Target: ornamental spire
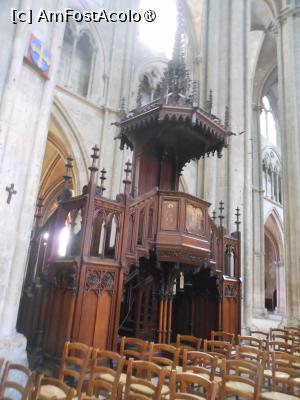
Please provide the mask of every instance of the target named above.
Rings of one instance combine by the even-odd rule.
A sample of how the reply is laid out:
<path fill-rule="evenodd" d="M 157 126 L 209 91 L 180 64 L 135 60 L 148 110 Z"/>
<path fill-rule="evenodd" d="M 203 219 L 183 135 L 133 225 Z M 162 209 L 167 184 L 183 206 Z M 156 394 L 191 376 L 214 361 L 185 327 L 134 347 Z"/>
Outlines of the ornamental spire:
<path fill-rule="evenodd" d="M 177 27 L 176 31 L 174 47 L 173 50 L 172 61 L 177 64 L 184 64 L 185 62 L 185 24 L 184 14 L 182 0 L 177 0 Z"/>

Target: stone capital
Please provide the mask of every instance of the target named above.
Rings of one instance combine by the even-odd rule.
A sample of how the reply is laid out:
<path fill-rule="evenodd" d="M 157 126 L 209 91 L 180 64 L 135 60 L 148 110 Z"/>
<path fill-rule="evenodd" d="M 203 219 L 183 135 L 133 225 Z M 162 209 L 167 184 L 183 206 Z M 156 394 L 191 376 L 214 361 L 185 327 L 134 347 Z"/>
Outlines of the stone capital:
<path fill-rule="evenodd" d="M 253 103 L 252 106 L 252 110 L 257 112 L 261 112 L 263 109 L 262 105 L 257 104 Z"/>

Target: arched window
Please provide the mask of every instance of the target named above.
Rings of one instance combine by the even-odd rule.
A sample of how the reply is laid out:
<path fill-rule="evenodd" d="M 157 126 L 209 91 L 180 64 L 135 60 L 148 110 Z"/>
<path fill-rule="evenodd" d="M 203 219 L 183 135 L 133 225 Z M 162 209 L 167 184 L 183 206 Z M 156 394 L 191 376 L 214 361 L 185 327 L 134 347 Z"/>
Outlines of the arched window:
<path fill-rule="evenodd" d="M 275 120 L 273 114 L 268 97 L 264 96 L 262 99 L 262 104 L 263 106 L 262 111 L 260 117 L 260 130 L 261 134 L 273 144 L 276 145 L 276 127 Z"/>
<path fill-rule="evenodd" d="M 88 95 L 89 89 L 90 78 L 91 68 L 92 63 L 93 51 L 89 36 L 85 33 L 83 33 L 77 42 L 76 47 L 74 60 L 73 79 L 72 77 L 74 90 L 79 94 L 85 97 Z"/>
<path fill-rule="evenodd" d="M 265 197 L 270 199 L 277 203 L 282 204 L 282 190 L 281 175 L 280 160 L 277 154 L 273 150 L 269 150 L 264 153 L 262 165 L 263 175 L 263 185 L 264 193 Z"/>
<path fill-rule="evenodd" d="M 66 27 L 63 42 L 59 71 L 59 83 L 64 86 L 74 91 L 80 95 L 86 97 L 89 95 L 90 82 L 91 80 L 92 66 L 94 58 L 94 49 L 90 38 L 86 31 L 82 31 L 76 32 L 76 27 L 73 28 L 70 24 L 66 24 Z"/>
<path fill-rule="evenodd" d="M 71 28 L 70 24 L 66 24 L 61 54 L 59 70 L 59 83 L 65 86 L 67 86 L 69 82 L 69 80 L 71 69 L 70 71 L 71 64 L 73 47 L 75 38 Z"/>

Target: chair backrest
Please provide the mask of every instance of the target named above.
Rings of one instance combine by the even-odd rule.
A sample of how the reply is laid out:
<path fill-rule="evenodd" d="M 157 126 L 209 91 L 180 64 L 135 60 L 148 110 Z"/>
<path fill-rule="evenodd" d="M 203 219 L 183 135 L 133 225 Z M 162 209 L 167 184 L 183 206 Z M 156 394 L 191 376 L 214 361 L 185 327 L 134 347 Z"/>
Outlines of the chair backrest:
<path fill-rule="evenodd" d="M 253 336 L 258 338 L 265 339 L 265 340 L 269 339 L 269 333 L 263 332 L 265 331 L 254 330 L 250 330 L 250 336 Z"/>
<path fill-rule="evenodd" d="M 286 330 L 289 334 L 292 333 L 296 332 L 297 334 L 297 331 L 300 335 L 300 328 L 298 327 L 288 326 L 284 326 L 284 330 Z"/>
<path fill-rule="evenodd" d="M 129 360 L 128 365 L 126 382 L 125 391 L 125 399 L 127 399 L 129 395 L 140 394 L 145 395 L 156 400 L 160 400 L 161 398 L 162 388 L 165 377 L 168 372 L 166 368 L 162 368 L 154 363 L 149 361 L 137 360 Z"/>
<path fill-rule="evenodd" d="M 76 383 L 76 387 L 77 395 L 80 396 L 85 375 L 90 359 L 92 349 L 88 346 L 82 343 L 72 342 L 66 342 L 64 346 L 63 354 L 60 366 L 59 377 L 60 380 L 64 381 L 66 377 L 70 377 L 74 379 Z"/>
<path fill-rule="evenodd" d="M 176 343 L 176 347 L 180 348 L 181 349 L 193 350 L 200 351 L 200 350 L 202 339 L 191 335 L 183 335 L 177 334 Z"/>
<path fill-rule="evenodd" d="M 294 349 L 293 344 L 285 342 L 286 341 L 273 341 L 269 340 L 267 343 L 267 350 L 270 351 L 279 351 L 283 352 L 292 353 Z"/>
<path fill-rule="evenodd" d="M 270 334 L 269 336 L 270 340 L 275 340 L 275 337 L 278 335 L 287 335 L 288 333 L 289 332 L 285 329 L 279 328 L 270 328 Z"/>
<path fill-rule="evenodd" d="M 257 347 L 255 348 L 262 349 L 263 347 L 263 340 L 252 336 L 244 336 L 238 335 L 237 338 L 237 344 L 239 345 Z"/>
<path fill-rule="evenodd" d="M 135 360 L 143 360 L 145 356 L 145 354 L 148 348 L 148 341 L 136 338 L 126 337 L 125 336 L 121 338 L 120 349 L 120 355 L 125 357 L 127 360 L 131 358 Z"/>
<path fill-rule="evenodd" d="M 299 370 L 300 360 L 300 356 L 297 356 L 286 353 L 281 352 L 273 351 L 271 355 L 272 357 L 272 390 L 275 390 L 277 384 L 282 384 L 283 390 L 286 388 L 288 393 L 292 393 L 289 390 L 292 388 L 300 388 Z"/>
<path fill-rule="evenodd" d="M 231 343 L 232 345 L 234 344 L 235 336 L 234 334 L 223 331 L 211 331 L 211 340 L 216 340 L 223 341 Z"/>
<path fill-rule="evenodd" d="M 204 339 L 204 352 L 207 352 L 213 355 L 215 355 L 219 357 L 229 359 L 231 355 L 232 345 L 232 344 L 226 341 L 217 341 Z"/>
<path fill-rule="evenodd" d="M 90 396 L 94 395 L 98 396 L 100 390 L 109 393 L 109 399 L 113 400 L 117 398 L 118 385 L 125 361 L 125 357 L 121 356 L 117 353 L 112 351 L 107 351 L 95 349 L 92 354 L 92 363 L 88 385 L 87 394 Z"/>
<path fill-rule="evenodd" d="M 263 376 L 263 369 L 262 365 L 258 362 L 237 359 L 235 360 L 224 360 L 222 366 L 222 386 L 221 391 L 224 393 L 228 381 L 238 382 L 247 384 L 253 387 L 254 393 L 251 394 L 251 399 L 258 399 L 262 384 Z M 233 384 L 230 389 L 231 394 L 235 394 L 244 397 L 241 393 L 241 389 L 238 384 L 236 388 L 236 393 Z"/>
<path fill-rule="evenodd" d="M 204 399 L 211 400 L 215 400 L 218 389 L 217 383 L 213 381 L 192 373 L 176 373 L 176 371 L 172 371 L 171 375 L 170 384 L 170 391 L 169 400 L 181 399 L 194 400 Z"/>
<path fill-rule="evenodd" d="M 262 340 L 263 342 L 263 348 L 266 349 L 267 347 L 267 340 L 269 340 L 269 333 L 263 332 L 264 331 L 254 330 L 250 330 L 250 336 L 252 336 Z"/>
<path fill-rule="evenodd" d="M 190 372 L 204 374 L 208 375 L 209 379 L 212 381 L 214 380 L 217 363 L 217 358 L 210 354 L 198 351 L 191 351 L 183 350 L 182 371 L 185 372 Z"/>
<path fill-rule="evenodd" d="M 178 364 L 179 360 L 179 355 L 180 349 L 168 344 L 158 344 L 151 342 L 150 345 L 149 356 L 149 360 L 162 367 L 170 367 L 171 369 L 175 369 Z"/>
<path fill-rule="evenodd" d="M 251 361 L 262 362 L 264 359 L 264 354 L 263 350 L 261 350 L 255 347 L 251 346 L 237 345 L 236 348 L 236 358 L 239 359 L 247 360 Z"/>
<path fill-rule="evenodd" d="M 0 400 L 9 399 L 14 399 L 17 391 L 21 400 L 28 400 L 31 394 L 33 387 L 33 379 L 34 375 L 32 371 L 28 368 L 20 364 L 9 362 L 7 362 L 4 369 L 1 381 L 0 388 Z M 5 393 L 9 390 L 9 394 Z"/>
<path fill-rule="evenodd" d="M 35 390 L 33 398 L 40 400 L 57 399 L 56 391 L 52 388 L 57 388 L 60 392 L 62 391 L 65 395 L 64 400 L 72 400 L 76 393 L 75 389 L 74 389 L 69 386 L 64 382 L 58 379 L 50 377 L 46 377 L 43 375 L 39 375 L 37 381 Z M 43 394 L 43 387 L 45 388 L 47 393 Z M 49 387 L 49 390 L 46 389 Z"/>

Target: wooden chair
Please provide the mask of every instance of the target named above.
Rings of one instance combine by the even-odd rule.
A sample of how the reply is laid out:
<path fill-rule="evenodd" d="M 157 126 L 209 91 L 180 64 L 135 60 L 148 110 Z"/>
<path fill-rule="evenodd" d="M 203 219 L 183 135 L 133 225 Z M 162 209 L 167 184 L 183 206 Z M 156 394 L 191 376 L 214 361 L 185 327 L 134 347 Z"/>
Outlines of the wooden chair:
<path fill-rule="evenodd" d="M 170 382 L 170 393 L 169 400 L 184 399 L 191 400 L 196 399 L 194 400 L 204 399 L 211 400 L 215 400 L 218 390 L 218 386 L 216 382 L 213 382 L 201 376 L 191 373 L 176 373 L 176 371 L 172 371 Z"/>
<path fill-rule="evenodd" d="M 285 329 L 288 333 L 289 334 L 296 333 L 300 333 L 300 327 L 286 326 L 284 326 L 284 331 Z"/>
<path fill-rule="evenodd" d="M 255 347 L 261 350 L 263 347 L 263 340 L 252 336 L 244 336 L 238 335 L 237 338 L 237 344 L 240 345 L 250 346 Z"/>
<path fill-rule="evenodd" d="M 273 371 L 272 360 L 273 354 L 274 352 L 278 352 L 286 354 L 292 354 L 292 346 L 284 342 L 269 341 L 268 344 L 268 351 L 265 352 L 264 369 L 263 373 L 264 377 L 267 381 L 266 388 L 270 388 L 273 377 Z M 286 379 L 288 378 L 288 374 L 283 371 L 276 371 L 276 376 L 277 378 Z"/>
<path fill-rule="evenodd" d="M 178 334 L 176 340 L 176 347 L 181 349 L 182 350 L 186 349 L 187 350 L 191 350 L 200 351 L 200 350 L 202 339 L 194 336 L 188 335 L 182 335 Z"/>
<path fill-rule="evenodd" d="M 214 356 L 210 354 L 198 351 L 191 351 L 183 350 L 182 372 L 195 373 L 200 376 L 211 381 L 215 381 L 219 383 L 222 378 L 215 376 L 217 364 L 218 359 Z"/>
<path fill-rule="evenodd" d="M 261 350 L 255 347 L 249 346 L 237 345 L 236 348 L 236 358 L 245 360 L 258 362 L 262 363 L 264 359 L 264 354 L 263 350 Z"/>
<path fill-rule="evenodd" d="M 118 389 L 121 375 L 125 362 L 125 358 L 121 356 L 116 352 L 94 349 L 92 356 L 92 363 L 88 385 L 87 391 L 87 395 L 91 396 L 94 395 L 98 396 L 103 390 L 106 394 L 106 398 L 113 400 L 117 399 L 118 395 Z"/>
<path fill-rule="evenodd" d="M 145 397 L 149 400 L 149 398 L 157 400 L 161 399 L 162 395 L 165 396 L 169 394 L 170 390 L 168 386 L 163 384 L 165 378 L 167 373 L 168 372 L 166 368 L 162 368 L 152 362 L 148 361 L 138 360 L 129 360 L 128 365 L 127 376 L 125 390 L 125 395 L 124 400 L 127 400 L 134 397 L 131 396 L 137 395 L 139 396 L 141 395 Z"/>
<path fill-rule="evenodd" d="M 20 364 L 10 362 L 6 362 L 1 381 L 0 388 L 0 400 L 14 400 L 17 392 L 20 400 L 29 400 L 32 393 L 33 385 L 33 372 L 28 368 Z M 16 382 L 16 377 L 20 378 Z M 22 384 L 19 382 L 23 382 Z"/>
<path fill-rule="evenodd" d="M 263 342 L 263 349 L 266 349 L 267 347 L 267 342 L 269 339 L 269 333 L 263 332 L 264 331 L 254 330 L 250 330 L 250 336 L 252 336 L 262 340 Z"/>
<path fill-rule="evenodd" d="M 242 360 L 238 359 L 239 360 L 224 360 L 222 367 L 222 384 L 220 394 L 220 399 L 223 400 L 230 396 L 234 395 L 253 400 L 258 400 L 261 390 L 263 369 L 259 362 Z"/>
<path fill-rule="evenodd" d="M 272 341 L 276 340 L 277 335 L 281 336 L 283 335 L 287 335 L 288 333 L 289 332 L 285 329 L 279 328 L 270 328 L 270 332 L 269 339 Z"/>
<path fill-rule="evenodd" d="M 45 400 L 49 399 L 53 400 L 60 399 L 71 400 L 75 397 L 76 393 L 75 389 L 72 388 L 62 381 L 58 379 L 49 377 L 45 377 L 44 375 L 39 375 L 37 381 L 36 387 L 33 396 L 33 400 Z M 42 387 L 43 389 L 42 394 L 41 391 Z"/>
<path fill-rule="evenodd" d="M 231 355 L 232 345 L 232 344 L 226 341 L 221 341 L 209 340 L 205 339 L 204 342 L 204 352 L 206 352 L 210 353 L 210 354 L 222 359 L 229 359 Z"/>
<path fill-rule="evenodd" d="M 180 349 L 168 344 L 158 344 L 151 342 L 150 344 L 149 357 L 149 361 L 150 361 L 162 367 L 166 367 L 170 371 L 174 369 L 181 372 L 183 368 L 178 365 L 179 361 L 179 357 Z"/>
<path fill-rule="evenodd" d="M 126 337 L 125 336 L 121 338 L 120 349 L 120 355 L 125 357 L 127 362 L 129 358 L 136 360 L 143 360 L 145 357 L 146 352 L 148 349 L 148 341 L 136 338 Z"/>
<path fill-rule="evenodd" d="M 277 400 L 292 400 L 300 398 L 300 392 L 295 395 L 295 391 L 300 389 L 300 381 L 299 372 L 297 372 L 293 366 L 295 363 L 299 362 L 299 357 L 286 353 L 278 352 L 274 351 L 272 354 L 272 390 L 265 392 L 261 392 L 260 399 L 265 400 L 273 399 Z"/>
<path fill-rule="evenodd" d="M 254 330 L 250 330 L 250 336 L 256 337 L 260 339 L 268 340 L 269 338 L 269 333 L 263 332 L 265 331 Z"/>
<path fill-rule="evenodd" d="M 219 341 L 228 342 L 232 344 L 232 345 L 234 344 L 235 336 L 234 334 L 225 332 L 226 331 L 211 331 L 211 340 L 214 341 Z"/>
<path fill-rule="evenodd" d="M 80 398 L 83 383 L 88 364 L 90 360 L 91 352 L 91 348 L 85 344 L 73 342 L 65 342 L 64 348 L 61 362 L 60 367 L 58 379 L 64 382 L 66 379 L 74 381 L 74 383 L 76 390 L 76 396 Z M 46 389 L 42 383 L 40 390 L 40 395 L 48 399 L 55 395 L 56 391 L 56 386 L 53 384 L 51 392 L 51 385 L 47 385 Z M 73 381 L 72 384 L 73 387 Z"/>
<path fill-rule="evenodd" d="M 267 350 L 270 351 L 278 351 L 290 353 L 293 353 L 294 348 L 292 343 L 288 343 L 284 341 L 268 341 L 267 344 Z"/>

